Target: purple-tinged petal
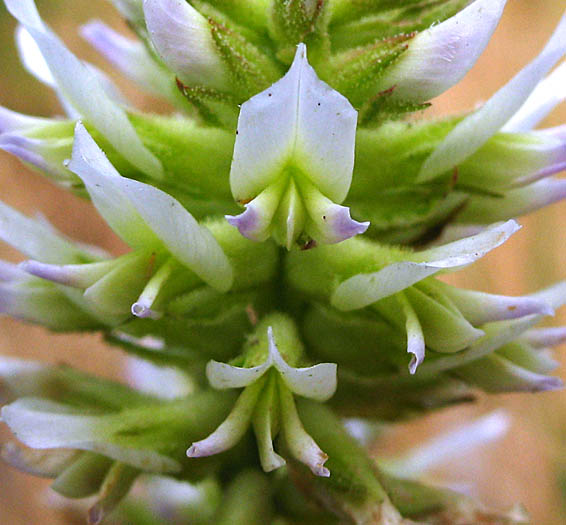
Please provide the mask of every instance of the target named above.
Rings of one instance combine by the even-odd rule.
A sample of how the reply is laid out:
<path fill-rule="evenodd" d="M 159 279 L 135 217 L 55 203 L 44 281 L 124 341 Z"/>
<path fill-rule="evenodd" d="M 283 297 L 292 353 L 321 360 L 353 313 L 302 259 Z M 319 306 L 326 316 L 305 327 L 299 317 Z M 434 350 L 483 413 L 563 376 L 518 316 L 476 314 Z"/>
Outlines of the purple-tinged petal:
<path fill-rule="evenodd" d="M 509 237 L 521 228 L 514 220 L 493 226 L 474 236 L 455 241 L 446 245 L 415 253 L 410 256 L 412 260 L 393 263 L 376 272 L 355 275 L 344 281 L 337 287 L 331 298 L 332 306 L 344 311 L 362 308 L 405 289 L 422 280 L 439 272 L 461 267 L 469 264 L 484 256 L 492 250 L 504 243 Z"/>
<path fill-rule="evenodd" d="M 439 175 L 451 170 L 473 154 L 507 123 L 525 102 L 544 76 L 566 52 L 566 14 L 545 47 L 537 57 L 485 103 L 481 108 L 465 118 L 445 137 L 443 141 L 424 162 L 418 177 L 418 181 L 423 182 L 430 180 Z"/>
<path fill-rule="evenodd" d="M 21 270 L 19 266 L 0 259 L 0 280 L 5 282 L 9 281 L 22 280 L 30 277 L 28 274 Z"/>
<path fill-rule="evenodd" d="M 30 130 L 36 128 L 40 128 L 53 122 L 55 122 L 51 119 L 38 117 L 33 117 L 15 112 L 1 106 L 0 107 L 0 134 L 8 132 Z"/>
<path fill-rule="evenodd" d="M 496 354 L 492 354 L 479 361 L 464 366 L 453 371 L 456 374 L 477 385 L 488 392 L 536 392 L 553 391 L 563 388 L 563 382 L 559 377 L 549 376 L 533 372 L 514 363 Z"/>
<path fill-rule="evenodd" d="M 200 14 L 194 7 L 184 0 L 143 0 L 143 8 L 147 27 L 151 41 L 160 57 L 181 80 L 184 84 L 204 86 L 222 90 L 229 86 L 229 74 L 214 41 L 211 27 L 206 17 Z"/>
<path fill-rule="evenodd" d="M 458 216 L 457 221 L 464 223 L 479 223 L 483 221 L 489 223 L 511 217 L 518 217 L 532 212 L 566 198 L 566 179 L 548 178 L 517 189 L 507 191 L 502 198 L 495 198 L 484 196 L 472 196 L 466 206 Z"/>
<path fill-rule="evenodd" d="M 71 147 L 71 140 L 58 140 L 51 142 L 44 139 L 36 139 L 10 133 L 5 133 L 0 135 L 0 149 L 17 156 L 20 160 L 33 166 L 57 179 L 69 180 L 71 174 L 64 167 L 63 162 Z"/>
<path fill-rule="evenodd" d="M 87 120 L 107 139 L 112 143 L 113 147 L 135 166 L 150 176 L 160 179 L 163 170 L 160 162 L 142 143 L 126 113 L 108 94 L 98 75 L 68 50 L 58 37 L 45 26 L 40 17 L 33 0 L 4 0 L 9 12 L 24 26 L 38 46 L 43 57 L 60 90 L 76 111 Z"/>
<path fill-rule="evenodd" d="M 455 458 L 460 458 L 473 450 L 503 437 L 510 427 L 511 419 L 505 412 L 497 411 L 443 433 L 434 437 L 429 441 L 413 449 L 407 454 L 401 457 L 385 460 L 382 466 L 393 475 L 406 479 L 415 479 L 419 478 L 428 471 L 442 464 L 446 464 Z"/>
<path fill-rule="evenodd" d="M 60 265 L 43 263 L 33 260 L 28 260 L 21 263 L 19 266 L 22 270 L 34 276 L 68 286 L 85 289 L 91 286 L 109 272 L 116 266 L 116 260 L 112 260 L 98 263 L 70 265 Z"/>
<path fill-rule="evenodd" d="M 553 327 L 551 328 L 546 328 L 532 329 L 523 334 L 519 339 L 526 342 L 536 348 L 544 348 L 556 346 L 566 342 L 566 327 Z"/>
<path fill-rule="evenodd" d="M 454 16 L 437 25 L 433 24 L 430 28 L 420 33 L 410 41 L 407 50 L 386 73 L 380 85 L 385 89 L 395 86 L 392 97 L 419 102 L 428 100 L 439 95 L 460 81 L 476 62 L 486 47 L 502 15 L 506 0 L 477 0 Z"/>
<path fill-rule="evenodd" d="M 94 259 L 93 255 L 81 249 L 52 228 L 41 221 L 32 219 L 21 214 L 0 201 L 0 239 L 9 244 L 29 257 L 45 262 L 56 263 L 82 262 Z"/>
<path fill-rule="evenodd" d="M 96 20 L 90 22 L 81 28 L 81 33 L 84 38 L 115 67 L 127 77 L 150 93 L 165 97 L 175 105 L 179 103 L 181 99 L 180 94 L 174 82 L 173 74 L 166 69 L 151 56 L 142 42 L 125 37 L 102 22 Z M 185 100 L 182 105 L 186 108 Z"/>
<path fill-rule="evenodd" d="M 436 283 L 456 306 L 468 321 L 475 326 L 480 326 L 489 322 L 520 318 L 530 315 L 553 315 L 554 311 L 551 306 L 540 300 L 529 296 L 513 297 L 491 294 L 469 290 L 460 289 L 441 282 Z"/>
<path fill-rule="evenodd" d="M 523 105 L 507 123 L 502 129 L 502 131 L 509 132 L 518 132 L 531 130 L 551 112 L 557 105 L 566 100 L 566 65 L 564 61 L 538 85 Z"/>

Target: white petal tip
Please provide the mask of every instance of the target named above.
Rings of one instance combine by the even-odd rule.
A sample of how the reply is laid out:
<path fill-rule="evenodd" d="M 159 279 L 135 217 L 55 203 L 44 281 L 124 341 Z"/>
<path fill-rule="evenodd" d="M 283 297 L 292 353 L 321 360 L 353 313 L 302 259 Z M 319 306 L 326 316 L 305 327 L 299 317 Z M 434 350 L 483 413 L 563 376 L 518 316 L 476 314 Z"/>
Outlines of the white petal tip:
<path fill-rule="evenodd" d="M 156 320 L 162 317 L 162 314 L 153 310 L 147 305 L 146 305 L 141 302 L 137 302 L 132 304 L 131 309 L 131 313 L 135 316 L 139 318 L 147 318 Z"/>
<path fill-rule="evenodd" d="M 330 477 L 330 470 L 322 465 L 327 460 L 326 456 L 323 461 L 323 462 L 312 467 L 311 468 L 311 472 L 312 471 L 314 475 L 321 477 Z"/>
<path fill-rule="evenodd" d="M 413 356 L 410 361 L 409 365 L 408 366 L 409 372 L 412 376 L 416 373 L 418 366 L 423 362 L 420 360 L 416 358 L 418 357 L 414 356 Z"/>
<path fill-rule="evenodd" d="M 205 456 L 207 454 L 203 454 L 195 444 L 194 444 L 190 446 L 186 453 L 187 457 L 192 458 L 196 458 Z"/>
<path fill-rule="evenodd" d="M 54 264 L 48 264 L 33 260 L 27 260 L 19 264 L 18 267 L 25 272 L 40 278 L 69 286 L 74 286 L 75 284 L 69 272 L 65 271 L 65 268 Z"/>

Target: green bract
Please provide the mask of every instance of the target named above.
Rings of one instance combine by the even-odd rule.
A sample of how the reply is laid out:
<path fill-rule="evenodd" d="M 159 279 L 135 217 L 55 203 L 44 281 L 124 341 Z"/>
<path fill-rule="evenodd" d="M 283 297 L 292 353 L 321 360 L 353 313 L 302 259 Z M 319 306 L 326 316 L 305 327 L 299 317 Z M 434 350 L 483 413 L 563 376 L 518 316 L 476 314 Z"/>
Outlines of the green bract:
<path fill-rule="evenodd" d="M 524 513 L 492 514 L 466 497 L 425 484 L 428 467 L 502 435 L 509 419 L 499 412 L 427 443 L 403 457 L 373 459 L 353 436 L 371 438 L 382 425 L 449 405 L 473 401 L 479 392 L 539 392 L 562 387 L 548 349 L 566 340 L 565 328 L 534 328 L 566 301 L 564 281 L 527 296 L 513 297 L 461 289 L 439 279 L 443 273 L 462 270 L 498 247 L 521 228 L 513 218 L 564 198 L 566 183 L 552 176 L 566 168 L 566 127 L 532 130 L 564 97 L 564 62 L 545 78 L 566 52 L 566 18 L 539 56 L 480 108 L 466 115 L 428 120 L 412 114 L 462 79 L 482 53 L 502 14 L 506 0 L 113 0 L 135 34 L 129 38 L 96 21 L 82 27 L 82 34 L 110 63 L 144 90 L 167 101 L 175 112 L 166 116 L 140 113 L 130 106 L 103 72 L 77 58 L 41 20 L 32 0 L 4 0 L 19 23 L 16 40 L 25 69 L 58 94 L 65 118 L 35 118 L 0 107 L 0 147 L 67 189 L 87 199 L 131 250 L 117 257 L 63 236 L 42 218 L 29 218 L 0 202 L 0 238 L 28 258 L 18 264 L 0 261 L 0 312 L 59 331 L 97 331 L 127 353 L 131 387 L 65 368 L 0 358 L 2 419 L 18 441 L 3 445 L 2 457 L 17 469 L 54 479 L 52 488 L 70 499 L 97 495 L 88 522 L 100 523 L 138 482 L 142 497 L 129 499 L 114 515 L 124 523 L 162 523 L 163 514 L 189 513 L 191 522 L 238 525 L 312 523 L 525 523 Z"/>

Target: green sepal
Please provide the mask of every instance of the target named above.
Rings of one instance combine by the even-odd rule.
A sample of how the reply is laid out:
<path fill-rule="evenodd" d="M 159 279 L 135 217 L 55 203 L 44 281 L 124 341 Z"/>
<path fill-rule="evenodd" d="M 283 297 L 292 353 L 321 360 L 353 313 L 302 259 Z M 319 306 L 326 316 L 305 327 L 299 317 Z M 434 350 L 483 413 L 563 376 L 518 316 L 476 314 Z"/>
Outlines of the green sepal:
<path fill-rule="evenodd" d="M 392 38 L 401 34 L 407 34 L 425 30 L 433 24 L 439 23 L 454 15 L 470 3 L 470 0 L 431 0 L 421 1 L 399 0 L 401 1 L 379 2 L 372 1 L 364 2 L 352 2 L 348 11 L 343 18 L 339 20 L 340 12 L 335 8 L 330 30 L 333 47 L 337 50 L 361 46 L 385 38 Z"/>
<path fill-rule="evenodd" d="M 330 42 L 327 30 L 329 10 L 328 2 L 324 0 L 315 2 L 302 0 L 273 0 L 270 7 L 269 32 L 271 37 L 278 45 L 277 58 L 286 64 L 291 64 L 298 43 L 306 43 L 313 64 L 318 64 L 327 60 L 330 55 Z"/>
<path fill-rule="evenodd" d="M 239 473 L 230 483 L 225 490 L 222 503 L 212 521 L 217 525 L 263 525 L 270 522 L 273 514 L 273 506 L 271 500 L 271 489 L 268 477 L 261 472 L 251 469 Z"/>
<path fill-rule="evenodd" d="M 83 452 L 70 466 L 55 479 L 50 488 L 67 498 L 84 498 L 97 493 L 113 463 L 112 459 L 90 452 Z"/>

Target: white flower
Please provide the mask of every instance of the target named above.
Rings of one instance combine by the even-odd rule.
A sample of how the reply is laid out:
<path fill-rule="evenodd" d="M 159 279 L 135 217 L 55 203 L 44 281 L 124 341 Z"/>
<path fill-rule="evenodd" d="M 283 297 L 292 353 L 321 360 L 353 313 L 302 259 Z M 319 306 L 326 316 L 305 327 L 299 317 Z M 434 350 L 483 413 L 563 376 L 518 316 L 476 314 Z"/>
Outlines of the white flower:
<path fill-rule="evenodd" d="M 357 113 L 346 99 L 319 79 L 307 60 L 306 46 L 300 44 L 290 70 L 281 80 L 243 104 L 241 109 L 230 177 L 230 183 L 235 200 L 245 205 L 247 211 L 236 217 L 226 216 L 230 223 L 237 227 L 243 235 L 253 240 L 262 241 L 273 235 L 280 243 L 290 249 L 303 232 L 320 243 L 336 243 L 365 231 L 370 223 L 360 223 L 351 219 L 348 208 L 339 205 L 346 197 L 351 183 L 353 164 Z"/>

